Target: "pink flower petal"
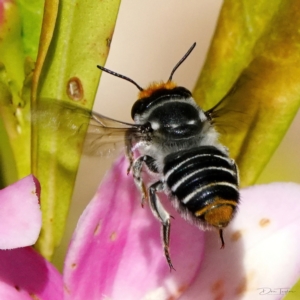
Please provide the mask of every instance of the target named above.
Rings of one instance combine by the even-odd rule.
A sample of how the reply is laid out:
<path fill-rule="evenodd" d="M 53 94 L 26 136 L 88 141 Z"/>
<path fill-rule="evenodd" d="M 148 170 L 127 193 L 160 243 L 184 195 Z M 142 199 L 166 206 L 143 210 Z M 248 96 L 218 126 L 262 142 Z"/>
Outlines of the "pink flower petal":
<path fill-rule="evenodd" d="M 30 247 L 26 248 L 24 248 L 9 250 L 0 250 L 0 299 L 12 300 L 16 299 L 20 300 L 24 299 L 55 300 L 63 300 L 63 292 L 62 277 L 54 267 L 37 253 Z"/>
<path fill-rule="evenodd" d="M 42 223 L 42 218 L 39 203 L 39 193 L 40 187 L 38 181 L 31 175 L 30 175 L 0 191 L 0 249 L 10 249 L 28 246 L 34 244 L 38 238 Z"/>
<path fill-rule="evenodd" d="M 201 299 L 218 299 L 227 300 L 240 299 L 247 300 L 258 299 L 264 294 L 269 299 L 282 299 L 286 291 L 293 287 L 300 275 L 300 196 L 300 185 L 289 183 L 273 183 L 273 184 L 257 186 L 242 190 L 240 210 L 230 226 L 225 232 L 225 240 L 226 246 L 224 250 L 219 251 L 217 241 L 211 233 L 207 232 L 204 261 L 197 279 L 180 300 Z"/>
<path fill-rule="evenodd" d="M 30 300 L 30 298 L 26 295 L 20 295 L 20 294 L 16 288 L 10 285 L 3 282 L 0 282 L 0 299 L 18 300 Z"/>
<path fill-rule="evenodd" d="M 127 162 L 123 158 L 106 177 L 97 194 L 88 206 L 80 219 L 66 259 L 64 272 L 65 290 L 65 299 L 108 299 L 121 300 L 161 299 L 176 298 L 190 285 L 198 271 L 201 263 L 203 250 L 203 232 L 194 226 L 189 224 L 180 217 L 174 210 L 170 211 L 175 218 L 172 222 L 171 235 L 171 255 L 173 264 L 177 271 L 170 271 L 163 254 L 160 236 L 160 224 L 151 213 L 147 204 L 143 210 L 140 204 L 140 196 L 135 186 L 131 175 L 126 175 Z"/>

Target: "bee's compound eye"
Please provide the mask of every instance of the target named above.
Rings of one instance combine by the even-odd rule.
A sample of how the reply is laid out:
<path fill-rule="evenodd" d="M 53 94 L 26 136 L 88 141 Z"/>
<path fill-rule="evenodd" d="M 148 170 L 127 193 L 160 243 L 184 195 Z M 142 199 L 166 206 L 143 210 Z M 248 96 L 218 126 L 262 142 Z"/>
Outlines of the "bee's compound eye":
<path fill-rule="evenodd" d="M 132 107 L 131 114 L 132 119 L 134 119 L 134 116 L 137 114 L 141 114 L 145 109 L 146 105 L 145 101 L 142 100 L 144 99 L 140 99 L 136 101 Z"/>
<path fill-rule="evenodd" d="M 225 205 L 221 205 L 213 207 L 206 212 L 204 216 L 205 221 L 209 224 L 213 226 L 218 228 L 222 228 L 226 227 L 232 218 L 233 216 L 234 210 L 232 206 L 231 205 L 223 204 Z"/>

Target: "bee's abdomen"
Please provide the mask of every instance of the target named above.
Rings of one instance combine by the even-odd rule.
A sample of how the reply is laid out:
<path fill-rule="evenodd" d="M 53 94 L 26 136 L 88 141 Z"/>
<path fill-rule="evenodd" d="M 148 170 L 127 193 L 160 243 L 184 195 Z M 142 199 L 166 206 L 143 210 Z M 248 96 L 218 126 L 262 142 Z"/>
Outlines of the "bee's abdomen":
<path fill-rule="evenodd" d="M 164 180 L 173 195 L 179 200 L 180 204 L 194 214 L 200 211 L 217 199 L 228 200 L 237 204 L 239 198 L 238 185 L 238 179 L 237 168 L 233 160 L 215 147 L 211 146 L 203 146 L 187 150 L 183 150 L 169 155 L 165 158 L 164 175 Z"/>

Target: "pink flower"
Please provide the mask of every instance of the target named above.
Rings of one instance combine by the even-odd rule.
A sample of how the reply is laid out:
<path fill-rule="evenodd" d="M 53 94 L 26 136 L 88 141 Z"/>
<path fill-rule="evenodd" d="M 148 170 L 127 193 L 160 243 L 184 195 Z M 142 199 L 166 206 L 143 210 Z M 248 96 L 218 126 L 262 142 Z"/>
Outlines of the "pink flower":
<path fill-rule="evenodd" d="M 31 175 L 30 175 L 0 191 L 0 249 L 11 249 L 33 245 L 36 241 L 40 232 L 42 222 L 42 218 L 39 204 L 40 190 L 39 182 Z"/>
<path fill-rule="evenodd" d="M 51 269 L 47 270 L 47 265 L 43 259 L 37 256 L 35 252 L 30 247 L 22 248 L 31 245 L 35 243 L 39 235 L 42 223 L 42 218 L 39 204 L 40 190 L 40 186 L 37 180 L 31 175 L 30 175 L 0 191 L 0 253 L 0 299 L 7 299 L 11 300 L 18 299 L 29 299 L 28 294 L 22 290 L 31 290 L 30 296 L 33 298 L 40 291 L 44 294 L 49 281 L 48 279 Z M 12 250 L 4 250 L 6 249 L 14 249 Z"/>
<path fill-rule="evenodd" d="M 38 254 L 30 247 L 11 250 L 0 250 L 0 299 L 7 300 L 33 300 L 42 300 L 46 299 L 51 300 L 59 300 L 63 299 L 63 288 L 61 275 L 58 272 L 54 267 Z"/>
<path fill-rule="evenodd" d="M 6 252 L 6 258 L 0 257 L 0 299 L 30 299 L 28 295 L 35 295 L 39 299 L 81 299 L 95 300 L 102 299 L 126 300 L 143 299 L 257 299 L 261 293 L 267 293 L 271 289 L 279 294 L 267 299 L 281 299 L 286 289 L 292 288 L 300 274 L 300 245 L 298 237 L 300 233 L 300 186 L 292 183 L 263 185 L 241 190 L 242 200 L 238 214 L 225 232 L 224 236 L 226 245 L 225 249 L 220 250 L 220 243 L 217 232 L 204 232 L 186 222 L 168 205 L 173 217 L 171 231 L 171 256 L 176 271 L 170 271 L 163 254 L 160 238 L 160 226 L 151 214 L 148 206 L 141 208 L 138 194 L 131 177 L 126 175 L 127 164 L 121 159 L 107 175 L 97 193 L 84 212 L 78 223 L 66 258 L 64 271 L 62 276 L 48 263 L 32 250 L 27 248 Z M 3 298 L 4 292 L 19 296 L 19 298 Z M 165 199 L 165 205 L 170 203 Z"/>

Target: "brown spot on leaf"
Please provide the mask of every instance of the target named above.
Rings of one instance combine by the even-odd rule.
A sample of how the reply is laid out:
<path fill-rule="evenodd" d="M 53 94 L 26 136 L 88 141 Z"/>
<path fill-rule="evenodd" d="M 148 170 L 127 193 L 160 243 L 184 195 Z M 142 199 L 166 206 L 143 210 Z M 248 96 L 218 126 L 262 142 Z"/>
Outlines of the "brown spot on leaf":
<path fill-rule="evenodd" d="M 270 223 L 270 219 L 266 218 L 262 218 L 259 222 L 259 226 L 264 227 L 268 226 Z"/>
<path fill-rule="evenodd" d="M 110 48 L 114 32 L 114 29 L 112 29 L 112 30 L 106 39 L 106 44 L 107 48 Z"/>
<path fill-rule="evenodd" d="M 84 96 L 84 92 L 83 87 L 81 81 L 78 77 L 71 77 L 67 83 L 67 87 L 66 91 L 68 96 L 71 100 L 78 101 L 82 100 Z"/>
<path fill-rule="evenodd" d="M 109 37 L 106 39 L 106 43 L 107 47 L 110 47 L 112 39 Z"/>
<path fill-rule="evenodd" d="M 232 233 L 231 237 L 231 241 L 235 242 L 239 240 L 242 236 L 242 232 L 240 230 L 236 230 L 236 231 Z"/>

